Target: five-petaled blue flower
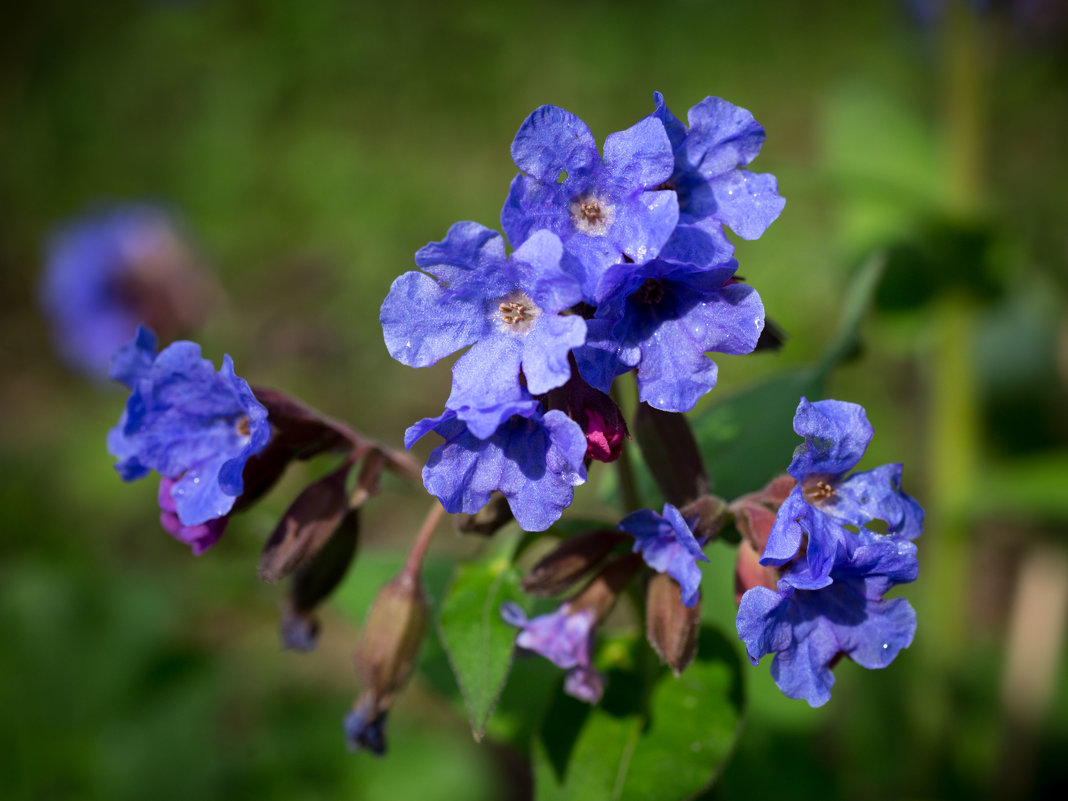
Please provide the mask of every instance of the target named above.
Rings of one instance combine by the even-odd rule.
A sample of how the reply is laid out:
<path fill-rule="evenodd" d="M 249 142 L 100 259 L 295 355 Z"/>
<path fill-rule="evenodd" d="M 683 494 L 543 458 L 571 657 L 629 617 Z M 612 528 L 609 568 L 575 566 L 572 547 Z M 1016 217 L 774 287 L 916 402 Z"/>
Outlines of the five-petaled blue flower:
<path fill-rule="evenodd" d="M 515 164 L 523 172 L 515 177 L 501 213 L 502 228 L 514 246 L 526 241 L 537 230 L 549 230 L 559 237 L 568 256 L 568 267 L 581 276 L 587 301 L 597 303 L 599 281 L 606 269 L 625 260 L 640 263 L 656 257 L 679 221 L 676 193 L 659 187 L 670 178 L 674 167 L 672 148 L 661 120 L 649 116 L 630 128 L 607 136 L 602 159 L 590 129 L 577 116 L 550 104 L 536 109 L 522 124 L 510 148 Z"/>
<path fill-rule="evenodd" d="M 405 445 L 409 448 L 426 433 L 434 431 L 446 440 L 432 452 L 423 472 L 424 484 L 428 492 L 439 499 L 448 513 L 475 513 L 488 503 L 492 491 L 500 490 L 507 500 L 515 519 L 525 531 L 541 531 L 553 524 L 573 500 L 574 486 L 585 483 L 587 439 L 580 426 L 559 410 L 543 411 L 541 405 L 527 395 L 525 399 L 487 409 L 465 407 L 459 411 L 448 409 L 438 417 L 425 419 L 406 430 Z"/>
<path fill-rule="evenodd" d="M 507 623 L 521 629 L 516 639 L 516 646 L 539 654 L 567 672 L 564 686 L 565 692 L 580 700 L 593 704 L 599 701 L 603 693 L 603 678 L 592 668 L 591 657 L 593 634 L 596 619 L 593 610 L 572 610 L 568 604 L 563 605 L 553 612 L 529 619 L 515 603 L 507 602 L 501 606 L 501 615 Z"/>
<path fill-rule="evenodd" d="M 690 608 L 698 602 L 701 573 L 697 561 L 709 561 L 690 527 L 678 509 L 670 504 L 665 504 L 662 515 L 650 509 L 639 510 L 627 515 L 617 527 L 635 537 L 634 552 L 640 552 L 644 561 L 657 572 L 666 573 L 680 584 L 682 603 Z"/>
<path fill-rule="evenodd" d="M 621 264 L 607 271 L 602 282 L 612 287 L 590 324 L 587 344 L 575 352 L 580 372 L 592 385 L 607 392 L 615 376 L 636 367 L 640 400 L 664 411 L 683 412 L 692 409 L 695 403 L 717 383 L 717 365 L 704 355 L 709 351 L 731 354 L 745 354 L 754 350 L 764 325 L 764 307 L 757 293 L 750 286 L 732 279 L 738 264 L 733 260 L 711 268 L 656 259 L 641 265 Z"/>
<path fill-rule="evenodd" d="M 852 529 L 863 528 L 880 519 L 886 523 L 886 535 L 894 539 L 912 540 L 921 534 L 924 516 L 922 508 L 901 489 L 902 464 L 889 464 L 867 471 L 844 475 L 859 462 L 874 432 L 862 406 L 832 399 L 811 403 L 802 397 L 794 418 L 794 431 L 806 439 L 795 452 L 787 471 L 798 483 L 780 508 L 761 559 L 763 565 L 780 566 L 793 562 L 782 580 L 799 589 L 817 589 L 831 584 L 831 572 L 842 548 L 847 548 Z"/>
<path fill-rule="evenodd" d="M 221 523 L 199 531 L 188 530 L 225 517 L 243 488 L 242 471 L 247 460 L 266 446 L 272 434 L 265 407 L 257 401 L 247 383 L 235 375 L 232 360 L 225 355 L 222 368 L 217 373 L 210 361 L 202 358 L 199 345 L 186 341 L 176 342 L 157 354 L 155 335 L 141 327 L 134 341 L 123 347 L 112 360 L 111 376 L 133 390 L 119 422 L 108 434 L 108 450 L 120 460 L 115 466 L 124 481 L 136 480 L 154 470 L 160 474 L 170 499 L 161 499 L 162 514 L 177 516 L 177 526 L 168 518 L 163 525 L 201 550 L 212 543 Z"/>
<path fill-rule="evenodd" d="M 564 384 L 570 376 L 568 352 L 585 341 L 586 325 L 582 316 L 561 314 L 582 299 L 580 283 L 560 268 L 562 249 L 559 239 L 549 231 L 537 231 L 506 259 L 503 236 L 476 223 L 466 222 L 453 225 L 444 241 L 429 244 L 416 253 L 416 263 L 427 272 L 409 271 L 395 280 L 380 312 L 384 336 L 389 353 L 407 366 L 425 367 L 460 349 L 473 345 L 454 365 L 453 391 L 446 405 L 449 409 L 517 400 L 520 394 L 520 369 L 529 391 L 539 395 Z"/>

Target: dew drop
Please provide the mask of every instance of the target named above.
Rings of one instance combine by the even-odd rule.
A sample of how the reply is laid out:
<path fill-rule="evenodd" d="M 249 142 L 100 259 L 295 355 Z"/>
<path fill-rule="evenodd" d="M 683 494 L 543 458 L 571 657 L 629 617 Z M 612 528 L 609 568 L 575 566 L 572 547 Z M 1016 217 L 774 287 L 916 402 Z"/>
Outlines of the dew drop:
<path fill-rule="evenodd" d="M 883 649 L 888 649 L 888 643 L 883 643 L 882 646 Z"/>

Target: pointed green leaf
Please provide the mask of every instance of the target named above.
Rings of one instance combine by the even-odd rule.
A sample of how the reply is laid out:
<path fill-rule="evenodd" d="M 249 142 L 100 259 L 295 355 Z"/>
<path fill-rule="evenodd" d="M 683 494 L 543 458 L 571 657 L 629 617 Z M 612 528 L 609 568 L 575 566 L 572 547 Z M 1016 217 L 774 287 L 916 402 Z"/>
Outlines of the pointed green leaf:
<path fill-rule="evenodd" d="M 464 699 L 475 739 L 480 741 L 511 668 L 516 630 L 501 619 L 499 606 L 507 600 L 523 606 L 529 602 L 520 587 L 520 574 L 511 561 L 512 542 L 506 555 L 498 552 L 488 558 L 459 566 L 442 602 L 439 618 L 439 633 Z"/>

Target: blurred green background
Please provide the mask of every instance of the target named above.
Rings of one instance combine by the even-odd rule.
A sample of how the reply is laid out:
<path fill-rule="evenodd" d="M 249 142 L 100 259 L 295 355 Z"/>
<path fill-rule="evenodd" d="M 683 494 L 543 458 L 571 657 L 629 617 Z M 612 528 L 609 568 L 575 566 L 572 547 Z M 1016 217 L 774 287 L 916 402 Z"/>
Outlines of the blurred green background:
<path fill-rule="evenodd" d="M 0 427 L 0 797 L 24 799 L 522 799 L 515 754 L 491 743 L 475 745 L 455 701 L 435 694 L 433 670 L 420 672 L 390 719 L 388 758 L 345 752 L 340 721 L 356 690 L 348 659 L 369 599 L 400 561 L 425 507 L 422 490 L 393 483 L 366 509 L 359 565 L 325 613 L 321 647 L 311 656 L 280 652 L 275 628 L 282 588 L 259 584 L 254 573 L 262 541 L 298 487 L 321 466 L 302 467 L 200 559 L 158 530 L 152 482 L 122 485 L 103 446 L 125 397 L 63 370 L 34 299 L 46 232 L 97 200 L 155 199 L 178 210 L 228 296 L 200 338 L 210 359 L 229 352 L 250 382 L 280 387 L 392 444 L 413 420 L 437 413 L 448 391 L 448 366 L 415 372 L 388 359 L 376 313 L 393 277 L 412 267 L 412 252 L 464 218 L 494 226 L 514 169 L 507 149 L 522 119 L 540 103 L 559 104 L 584 118 L 600 141 L 649 113 L 657 89 L 678 115 L 710 93 L 750 109 L 769 134 L 754 170 L 776 173 L 787 209 L 759 242 L 737 244 L 741 270 L 790 337 L 781 354 L 720 358 L 720 384 L 706 404 L 789 367 L 811 363 L 833 338 L 850 274 L 875 249 L 888 253 L 889 263 L 858 354 L 834 375 L 828 395 L 865 404 L 877 433 L 863 466 L 905 461 L 905 487 L 929 509 L 918 583 L 906 589 L 920 615 L 916 642 L 885 672 L 841 664 L 832 702 L 818 711 L 777 694 L 765 664 L 745 673 L 752 699 L 738 751 L 709 798 L 947 798 L 1051 796 L 1068 786 L 1068 674 L 1064 665 L 1068 570 L 1068 234 L 1068 51 L 1063 3 L 958 4 L 765 0 L 565 3 L 127 2 L 42 2 L 6 9 L 0 32 L 0 350 L 3 373 Z M 730 563 L 724 551 L 709 570 L 705 603 L 731 633 Z M 476 545 L 441 534 L 430 573 L 447 578 L 449 560 Z M 605 510 L 593 492 L 578 495 L 585 511 Z"/>

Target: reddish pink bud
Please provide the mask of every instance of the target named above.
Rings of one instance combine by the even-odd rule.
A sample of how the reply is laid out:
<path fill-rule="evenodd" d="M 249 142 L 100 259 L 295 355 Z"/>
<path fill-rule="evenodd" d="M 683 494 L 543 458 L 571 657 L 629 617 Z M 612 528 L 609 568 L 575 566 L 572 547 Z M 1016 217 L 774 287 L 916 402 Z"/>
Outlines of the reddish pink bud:
<path fill-rule="evenodd" d="M 778 577 L 778 569 L 759 564 L 760 553 L 746 539 L 739 544 L 735 575 L 735 587 L 736 603 L 740 603 L 742 595 L 749 589 L 758 586 L 764 586 L 772 589 L 776 588 Z"/>

